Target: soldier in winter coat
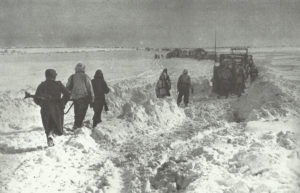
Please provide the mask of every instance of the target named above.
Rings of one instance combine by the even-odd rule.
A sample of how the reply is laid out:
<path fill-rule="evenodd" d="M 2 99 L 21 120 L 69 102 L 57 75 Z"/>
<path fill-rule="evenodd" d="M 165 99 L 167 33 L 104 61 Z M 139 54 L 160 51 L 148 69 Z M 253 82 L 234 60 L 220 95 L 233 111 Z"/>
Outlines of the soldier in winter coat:
<path fill-rule="evenodd" d="M 251 83 L 255 81 L 255 80 L 258 76 L 258 69 L 257 68 L 253 63 L 250 67 L 250 77 Z"/>
<path fill-rule="evenodd" d="M 83 121 L 85 117 L 89 104 L 92 104 L 94 101 L 94 93 L 92 87 L 91 81 L 88 75 L 85 74 L 85 67 L 82 63 L 78 63 L 75 68 L 75 74 L 71 75 L 68 80 L 67 87 L 71 92 L 71 98 L 74 102 L 74 109 L 75 119 L 73 129 L 75 129 L 79 128 L 83 126 Z"/>
<path fill-rule="evenodd" d="M 235 87 L 236 94 L 237 94 L 239 98 L 244 91 L 245 87 L 245 74 L 243 68 L 239 66 L 237 66 L 235 76 L 235 81 L 236 89 Z"/>
<path fill-rule="evenodd" d="M 63 135 L 64 109 L 65 105 L 69 99 L 70 93 L 60 81 L 55 81 L 57 75 L 55 70 L 51 69 L 47 69 L 45 73 L 46 80 L 39 85 L 35 93 L 34 102 L 40 106 L 41 106 L 41 116 L 47 139 L 48 146 L 54 146 L 53 138 L 54 134 L 59 135 Z"/>
<path fill-rule="evenodd" d="M 193 89 L 192 88 L 190 76 L 188 74 L 188 70 L 187 72 L 186 68 L 180 76 L 177 83 L 177 87 L 178 95 L 177 102 L 178 106 L 179 106 L 182 100 L 182 97 L 184 97 L 184 102 L 185 106 L 187 106 L 189 102 L 189 98 L 190 90 L 191 89 L 193 93 Z"/>
<path fill-rule="evenodd" d="M 232 70 L 226 66 L 224 65 L 222 66 L 220 66 L 217 71 L 218 77 L 220 83 L 219 84 L 219 92 L 220 96 L 225 96 L 227 99 L 231 90 L 232 80 Z"/>
<path fill-rule="evenodd" d="M 96 127 L 97 124 L 101 122 L 102 122 L 101 117 L 103 107 L 106 107 L 106 110 L 108 110 L 106 105 L 105 94 L 109 93 L 109 89 L 105 80 L 103 74 L 101 70 L 97 70 L 92 81 L 93 90 L 95 95 L 95 99 L 93 104 L 92 106 L 94 111 L 93 122 L 93 127 Z"/>
<path fill-rule="evenodd" d="M 163 98 L 167 96 L 170 96 L 171 83 L 168 73 L 167 74 L 167 69 L 165 68 L 160 76 L 160 77 L 157 83 L 156 88 L 156 92 L 157 98 Z"/>

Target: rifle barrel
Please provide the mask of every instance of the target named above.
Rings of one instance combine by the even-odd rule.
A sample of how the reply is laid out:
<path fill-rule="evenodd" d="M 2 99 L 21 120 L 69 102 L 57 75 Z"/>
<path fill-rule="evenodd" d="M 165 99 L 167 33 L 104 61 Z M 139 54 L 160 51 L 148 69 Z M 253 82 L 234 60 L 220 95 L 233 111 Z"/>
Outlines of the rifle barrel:
<path fill-rule="evenodd" d="M 25 91 L 25 95 L 24 99 L 29 98 L 33 98 L 46 99 L 45 97 L 44 97 L 33 95 Z"/>

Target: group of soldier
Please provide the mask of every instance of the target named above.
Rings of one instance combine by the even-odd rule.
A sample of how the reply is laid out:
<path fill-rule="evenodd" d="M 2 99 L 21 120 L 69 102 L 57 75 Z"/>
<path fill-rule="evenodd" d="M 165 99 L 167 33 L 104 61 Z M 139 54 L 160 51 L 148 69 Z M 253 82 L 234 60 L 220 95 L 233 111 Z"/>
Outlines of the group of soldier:
<path fill-rule="evenodd" d="M 178 95 L 177 100 L 177 104 L 179 107 L 182 101 L 182 97 L 185 106 L 188 106 L 189 100 L 190 91 L 194 92 L 193 91 L 193 88 L 191 83 L 191 79 L 189 75 L 188 76 L 188 72 L 185 68 L 182 73 L 179 77 L 177 83 L 177 91 Z M 156 85 L 156 94 L 157 98 L 162 98 L 172 95 L 170 94 L 171 86 L 171 81 L 167 71 L 167 68 L 165 68 L 161 74 L 158 81 Z"/>
<path fill-rule="evenodd" d="M 93 128 L 97 126 L 101 121 L 101 115 L 103 108 L 107 111 L 108 109 L 105 98 L 105 94 L 109 93 L 109 87 L 108 87 L 101 70 L 96 71 L 93 79 L 91 80 L 85 72 L 85 66 L 79 62 L 75 68 L 75 73 L 69 77 L 66 86 L 63 85 L 61 81 L 56 81 L 57 72 L 53 69 L 46 69 L 45 74 L 46 80 L 39 84 L 33 97 L 35 103 L 41 107 L 41 115 L 43 126 L 45 130 L 48 146 L 54 146 L 54 135 L 62 135 L 64 132 L 64 109 L 68 101 L 73 101 L 74 107 L 74 124 L 72 130 L 73 131 L 83 126 L 83 122 L 89 106 L 94 109 L 93 124 Z M 191 84 L 191 80 L 187 70 L 184 70 L 177 83 L 178 95 L 177 103 L 180 105 L 183 96 L 184 100 L 184 103 L 187 107 L 189 100 L 189 92 L 192 87 Z M 170 78 L 166 69 L 164 69 L 160 76 L 156 86 L 156 94 L 158 98 L 163 98 L 170 95 L 171 83 Z"/>
<path fill-rule="evenodd" d="M 154 57 L 154 59 L 163 59 L 164 57 L 164 55 L 162 54 L 155 54 Z"/>
<path fill-rule="evenodd" d="M 48 146 L 54 146 L 53 137 L 54 134 L 59 135 L 63 135 L 64 109 L 66 104 L 69 100 L 73 101 L 74 107 L 74 120 L 73 131 L 83 126 L 83 122 L 89 106 L 94 109 L 93 123 L 93 127 L 96 127 L 101 121 L 101 114 L 103 109 L 108 110 L 105 98 L 105 94 L 109 93 L 109 87 L 108 87 L 101 70 L 96 71 L 93 79 L 91 80 L 87 74 L 85 74 L 85 66 L 79 62 L 75 68 L 75 73 L 70 76 L 65 87 L 60 81 L 56 81 L 57 72 L 53 69 L 47 69 L 45 72 L 46 80 L 39 85 L 34 96 L 34 102 L 40 106 L 41 106 L 41 116 L 47 139 Z M 214 76 L 213 81 L 214 85 L 213 89 L 216 92 L 227 97 L 232 91 L 240 97 L 242 92 L 244 92 L 246 78 L 249 74 L 252 82 L 254 81 L 258 74 L 257 69 L 252 60 L 249 64 L 249 68 L 246 73 L 245 70 L 241 65 L 227 64 L 225 60 L 220 66 L 214 68 Z M 184 105 L 188 107 L 190 92 L 193 93 L 193 89 L 188 71 L 184 69 L 177 82 L 177 105 L 180 106 L 183 97 Z M 162 98 L 170 96 L 171 82 L 167 69 L 165 68 L 161 74 L 155 88 L 157 98 Z"/>
<path fill-rule="evenodd" d="M 74 122 L 73 131 L 83 126 L 83 122 L 89 106 L 93 109 L 94 113 L 93 120 L 93 127 L 96 127 L 97 124 L 101 122 L 101 114 L 103 109 L 108 110 L 106 105 L 105 96 L 109 91 L 108 87 L 101 70 L 96 71 L 92 81 L 85 72 L 85 66 L 79 62 L 75 68 L 75 73 L 70 76 L 65 87 L 60 81 L 56 81 L 57 72 L 53 69 L 47 69 L 45 72 L 46 80 L 39 85 L 34 96 L 34 102 L 41 107 L 41 116 L 47 139 L 48 146 L 54 146 L 53 135 L 63 135 L 64 111 L 66 103 L 70 100 L 72 100 L 74 105 Z"/>

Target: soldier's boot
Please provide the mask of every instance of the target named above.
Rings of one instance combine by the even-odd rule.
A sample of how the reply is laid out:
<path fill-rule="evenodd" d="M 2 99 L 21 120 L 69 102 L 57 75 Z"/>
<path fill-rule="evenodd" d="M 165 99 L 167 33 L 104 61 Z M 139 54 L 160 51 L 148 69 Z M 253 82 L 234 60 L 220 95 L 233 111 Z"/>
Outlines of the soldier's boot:
<path fill-rule="evenodd" d="M 47 142 L 49 148 L 50 147 L 54 146 L 53 136 L 53 132 L 52 131 L 48 134 L 47 138 Z"/>

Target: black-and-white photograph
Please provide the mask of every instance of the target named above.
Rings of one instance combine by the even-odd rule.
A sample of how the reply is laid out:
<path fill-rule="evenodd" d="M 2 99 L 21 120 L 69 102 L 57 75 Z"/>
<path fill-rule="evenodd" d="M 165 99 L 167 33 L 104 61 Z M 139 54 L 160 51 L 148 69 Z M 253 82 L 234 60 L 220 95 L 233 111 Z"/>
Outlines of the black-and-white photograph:
<path fill-rule="evenodd" d="M 0 0 L 0 193 L 300 193 L 300 0 Z"/>

